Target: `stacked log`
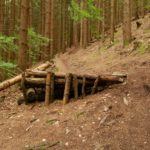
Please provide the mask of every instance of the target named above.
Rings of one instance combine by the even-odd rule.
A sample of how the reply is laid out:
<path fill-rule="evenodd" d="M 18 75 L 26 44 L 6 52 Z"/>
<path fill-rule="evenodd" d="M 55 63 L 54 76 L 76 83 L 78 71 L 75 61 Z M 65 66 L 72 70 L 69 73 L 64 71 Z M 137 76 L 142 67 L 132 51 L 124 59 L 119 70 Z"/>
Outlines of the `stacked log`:
<path fill-rule="evenodd" d="M 45 104 L 48 105 L 53 101 L 59 92 L 61 92 L 60 96 L 61 95 L 63 95 L 62 100 L 63 98 L 63 103 L 65 104 L 69 102 L 69 99 L 74 97 L 77 100 L 80 95 L 83 99 L 87 94 L 94 94 L 98 91 L 99 87 L 103 88 L 109 85 L 116 83 L 121 83 L 125 81 L 127 77 L 126 75 L 93 75 L 85 74 L 87 75 L 75 74 L 70 74 L 70 73 L 66 75 L 64 74 L 56 74 L 49 72 L 43 71 L 27 70 L 23 76 L 22 77 L 22 87 L 27 89 L 23 91 L 24 95 L 24 98 L 28 100 L 28 94 L 26 94 L 29 88 L 36 89 L 41 88 L 45 90 Z"/>
<path fill-rule="evenodd" d="M 21 81 L 22 77 L 22 74 L 19 75 L 13 78 L 7 80 L 1 83 L 0 84 L 0 91 L 1 91 L 17 83 Z M 45 70 L 52 65 L 50 62 L 45 62 L 47 63 L 42 64 L 39 66 L 35 68 L 33 68 L 35 69 L 31 71 L 35 72 L 33 71 L 37 72 L 35 71 Z"/>

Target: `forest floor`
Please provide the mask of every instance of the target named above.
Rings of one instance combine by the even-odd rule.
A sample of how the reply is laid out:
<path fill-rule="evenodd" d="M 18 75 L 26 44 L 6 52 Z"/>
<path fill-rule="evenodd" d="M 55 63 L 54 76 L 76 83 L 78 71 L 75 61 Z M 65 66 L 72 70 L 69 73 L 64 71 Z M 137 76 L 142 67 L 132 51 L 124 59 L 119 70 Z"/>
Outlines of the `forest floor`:
<path fill-rule="evenodd" d="M 49 149 L 56 150 L 149 150 L 150 146 L 150 52 L 144 52 L 150 44 L 150 20 L 148 15 L 144 19 L 138 20 L 143 23 L 140 28 L 136 30 L 136 23 L 133 21 L 133 35 L 136 39 L 127 48 L 122 48 L 121 28 L 119 28 L 116 33 L 115 42 L 111 45 L 108 38 L 103 44 L 100 42 L 96 42 L 90 45 L 87 49 L 81 50 L 70 49 L 64 54 L 58 55 L 54 60 L 57 72 L 63 72 L 101 74 L 111 74 L 115 72 L 120 72 L 128 74 L 128 79 L 126 83 L 118 85 L 114 85 L 103 91 L 94 95 L 75 101 L 75 100 L 64 106 L 63 106 L 61 101 L 56 101 L 48 107 L 45 107 L 43 103 L 36 102 L 35 104 L 18 106 L 16 101 L 21 94 L 16 85 L 0 93 L 0 150 L 49 150 Z M 135 48 L 135 41 L 141 42 L 143 44 Z"/>

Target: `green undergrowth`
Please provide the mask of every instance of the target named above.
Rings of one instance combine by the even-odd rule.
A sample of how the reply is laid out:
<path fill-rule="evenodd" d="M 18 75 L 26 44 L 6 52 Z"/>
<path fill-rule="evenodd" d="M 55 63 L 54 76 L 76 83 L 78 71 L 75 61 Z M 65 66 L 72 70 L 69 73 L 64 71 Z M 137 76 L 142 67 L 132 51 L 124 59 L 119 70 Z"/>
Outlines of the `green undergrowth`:
<path fill-rule="evenodd" d="M 16 64 L 12 62 L 6 62 L 2 60 L 0 60 L 0 70 L 4 77 L 6 77 L 6 78 L 14 76 L 16 73 Z"/>
<path fill-rule="evenodd" d="M 150 51 L 150 47 L 149 49 L 150 46 L 148 44 L 142 43 L 137 50 L 140 55 L 141 53 L 141 55 L 146 53 Z"/>

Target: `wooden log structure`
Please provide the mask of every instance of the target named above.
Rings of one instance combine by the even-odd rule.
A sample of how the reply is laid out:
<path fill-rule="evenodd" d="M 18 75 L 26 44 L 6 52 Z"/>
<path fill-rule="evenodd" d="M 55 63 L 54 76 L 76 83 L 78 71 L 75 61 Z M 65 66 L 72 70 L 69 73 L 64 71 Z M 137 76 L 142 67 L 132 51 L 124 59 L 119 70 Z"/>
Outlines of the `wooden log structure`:
<path fill-rule="evenodd" d="M 86 79 L 85 75 L 83 75 L 82 80 L 83 84 L 82 82 L 82 97 L 83 99 L 86 95 L 85 89 L 86 83 Z"/>
<path fill-rule="evenodd" d="M 123 75 L 102 75 L 98 76 L 102 79 L 100 80 L 113 82 L 117 83 L 115 82 L 119 83 L 118 82 L 120 83 L 125 81 L 127 77 L 127 75 L 125 74 L 121 74 Z M 41 71 L 27 70 L 26 75 L 30 77 L 31 76 L 37 77 L 46 78 L 47 72 L 45 71 Z M 91 75 L 87 74 L 84 76 L 88 79 L 95 80 L 97 77 L 97 75 Z M 56 74 L 55 76 L 58 78 L 64 78 L 65 74 Z M 83 75 L 82 74 L 78 74 L 77 77 L 78 79 L 82 79 L 83 77 Z"/>
<path fill-rule="evenodd" d="M 49 105 L 50 101 L 50 85 L 51 77 L 51 73 L 49 71 L 47 74 L 46 81 L 46 85 L 45 98 L 45 105 Z"/>
<path fill-rule="evenodd" d="M 65 78 L 65 86 L 64 91 L 63 104 L 67 104 L 69 102 L 69 98 L 70 94 L 71 85 L 72 73 L 71 75 L 70 73 L 66 75 Z"/>
<path fill-rule="evenodd" d="M 25 86 L 25 73 L 22 73 L 21 87 L 25 101 L 27 100 L 27 90 Z"/>
<path fill-rule="evenodd" d="M 22 79 L 22 83 L 25 90 L 23 91 L 24 95 L 24 98 L 29 99 L 28 94 L 24 94 L 30 89 L 34 89 L 31 90 L 34 96 L 34 92 L 33 90 L 36 89 L 35 91 L 38 89 L 44 89 L 45 95 L 45 105 L 49 105 L 49 103 L 53 102 L 53 101 L 57 95 L 61 95 L 59 98 L 63 99 L 63 104 L 67 104 L 68 103 L 70 98 L 74 98 L 77 99 L 81 96 L 83 98 L 88 94 L 94 94 L 101 89 L 115 83 L 121 83 L 125 81 L 127 77 L 126 75 L 93 75 L 85 74 L 87 75 L 75 74 L 70 74 L 72 73 L 66 74 L 55 74 L 51 72 L 42 71 L 28 70 L 27 70 L 23 76 Z"/>
<path fill-rule="evenodd" d="M 7 80 L 1 83 L 0 84 L 0 91 L 1 91 L 17 83 L 21 81 L 22 77 L 22 74 L 21 74 L 17 76 Z M 33 70 L 33 72 L 45 70 L 52 65 L 48 60 L 47 62 L 42 64 L 39 66 L 35 68 L 33 68 L 32 72 Z"/>
<path fill-rule="evenodd" d="M 96 90 L 98 86 L 99 80 L 100 82 L 100 78 L 99 75 L 96 79 L 92 88 L 92 90 L 91 94 L 95 94 Z"/>
<path fill-rule="evenodd" d="M 45 96 L 45 105 L 48 105 L 53 102 L 54 96 L 54 73 L 50 72 L 47 73 L 46 81 L 46 85 L 45 89 L 46 87 Z"/>
<path fill-rule="evenodd" d="M 74 93 L 74 97 L 77 101 L 79 95 L 78 92 L 78 79 L 76 75 L 73 75 L 73 83 Z"/>

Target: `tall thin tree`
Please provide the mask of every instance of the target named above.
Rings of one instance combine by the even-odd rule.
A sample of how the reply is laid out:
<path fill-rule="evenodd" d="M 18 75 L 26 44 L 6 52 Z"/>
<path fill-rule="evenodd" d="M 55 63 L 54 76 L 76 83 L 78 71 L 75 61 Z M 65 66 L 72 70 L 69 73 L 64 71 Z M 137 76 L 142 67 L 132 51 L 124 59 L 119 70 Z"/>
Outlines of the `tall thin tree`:
<path fill-rule="evenodd" d="M 28 25 L 29 9 L 29 1 L 31 0 L 22 0 L 21 3 L 21 13 L 20 28 L 19 46 L 18 59 L 18 65 L 21 70 L 25 70 L 28 66 L 29 55 L 28 50 L 28 39 L 27 41 L 28 35 L 27 36 L 28 29 Z"/>

